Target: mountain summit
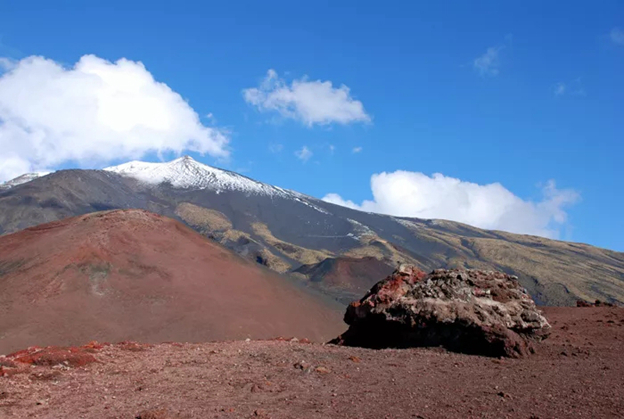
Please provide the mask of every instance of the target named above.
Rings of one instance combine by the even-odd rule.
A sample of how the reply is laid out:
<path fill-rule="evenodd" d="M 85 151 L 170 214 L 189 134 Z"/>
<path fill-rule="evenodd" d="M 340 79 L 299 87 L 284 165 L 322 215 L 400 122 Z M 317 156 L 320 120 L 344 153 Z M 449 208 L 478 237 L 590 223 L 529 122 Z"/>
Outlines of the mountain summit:
<path fill-rule="evenodd" d="M 50 172 L 34 172 L 32 173 L 26 173 L 8 181 L 0 184 L 0 191 L 9 189 L 16 186 L 26 183 L 43 176 L 50 174 Z"/>
<path fill-rule="evenodd" d="M 234 172 L 220 169 L 198 162 L 189 156 L 184 156 L 169 162 L 157 163 L 134 161 L 103 169 L 107 171 L 117 173 L 123 176 L 134 178 L 146 184 L 155 185 L 167 183 L 176 188 L 199 189 L 210 189 L 218 192 L 225 190 L 235 190 L 247 193 L 271 195 L 287 195 L 292 194 L 280 188 L 259 182 Z"/>

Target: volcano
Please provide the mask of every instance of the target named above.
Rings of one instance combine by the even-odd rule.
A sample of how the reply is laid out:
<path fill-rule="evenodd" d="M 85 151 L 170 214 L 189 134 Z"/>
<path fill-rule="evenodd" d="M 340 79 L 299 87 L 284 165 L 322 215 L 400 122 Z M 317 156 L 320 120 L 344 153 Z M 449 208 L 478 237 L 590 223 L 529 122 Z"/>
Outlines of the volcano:
<path fill-rule="evenodd" d="M 578 299 L 593 301 L 597 299 L 614 303 L 624 303 L 624 254 L 583 244 L 552 240 L 540 237 L 485 230 L 446 220 L 427 220 L 370 213 L 339 206 L 290 190 L 258 181 L 234 172 L 213 167 L 185 156 L 168 162 L 157 163 L 134 161 L 101 170 L 62 170 L 49 174 L 28 174 L 0 186 L 0 234 L 10 234 L 39 224 L 104 210 L 139 208 L 178 220 L 244 258 L 281 274 L 287 274 L 314 291 L 322 292 L 345 305 L 359 297 L 382 277 L 390 273 L 398 262 L 412 264 L 425 272 L 440 268 L 456 268 L 501 271 L 517 277 L 539 305 L 574 305 Z"/>
<path fill-rule="evenodd" d="M 88 214 L 41 225 L 0 237 L 0 353 L 33 345 L 66 345 L 81 344 L 93 340 L 114 342 L 128 340 L 151 342 L 174 341 L 191 342 L 253 338 L 258 339 L 282 336 L 297 336 L 319 341 L 327 340 L 342 330 L 341 308 L 332 300 L 301 289 L 297 284 L 255 263 L 246 260 L 177 221 L 142 210 L 116 210 Z"/>

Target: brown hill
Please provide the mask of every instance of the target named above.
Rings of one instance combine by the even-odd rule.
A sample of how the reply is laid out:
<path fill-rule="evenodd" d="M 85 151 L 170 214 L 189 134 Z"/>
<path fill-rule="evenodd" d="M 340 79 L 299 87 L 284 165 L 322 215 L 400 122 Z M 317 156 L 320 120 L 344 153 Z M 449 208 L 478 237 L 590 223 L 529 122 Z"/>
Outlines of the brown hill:
<path fill-rule="evenodd" d="M 109 341 L 136 340 L 149 342 L 168 341 L 198 341 L 285 336 L 302 336 L 324 342 L 342 330 L 340 307 L 297 287 L 293 282 L 242 258 L 178 222 L 143 210 L 120 210 L 91 214 L 42 225 L 0 238 L 0 354 L 30 345 L 81 344 L 91 340 Z"/>
<path fill-rule="evenodd" d="M 370 289 L 371 285 L 390 274 L 393 270 L 392 262 L 386 259 L 380 260 L 371 256 L 366 256 L 361 258 L 347 257 L 327 258 L 316 264 L 303 265 L 293 272 L 299 274 L 308 280 L 311 285 L 323 291 L 331 292 L 338 300 L 347 304 L 354 300 L 353 295 L 362 296 Z"/>

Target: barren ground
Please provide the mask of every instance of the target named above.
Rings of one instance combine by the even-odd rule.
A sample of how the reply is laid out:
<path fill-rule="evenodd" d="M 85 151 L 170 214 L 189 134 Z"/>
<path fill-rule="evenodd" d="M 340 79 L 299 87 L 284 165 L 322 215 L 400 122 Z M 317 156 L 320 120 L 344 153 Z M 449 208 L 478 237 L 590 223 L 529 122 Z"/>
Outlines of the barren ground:
<path fill-rule="evenodd" d="M 45 418 L 243 418 L 247 417 L 288 418 L 599 418 L 624 417 L 624 308 L 546 308 L 545 313 L 553 325 L 553 335 L 541 345 L 535 355 L 524 359 L 496 359 L 451 353 L 438 349 L 374 350 L 282 341 L 244 341 L 200 344 L 118 345 L 106 346 L 92 353 L 98 361 L 82 367 L 52 366 L 34 366 L 18 363 L 18 368 L 4 368 L 5 377 L 0 377 L 0 418 L 32 417 Z"/>

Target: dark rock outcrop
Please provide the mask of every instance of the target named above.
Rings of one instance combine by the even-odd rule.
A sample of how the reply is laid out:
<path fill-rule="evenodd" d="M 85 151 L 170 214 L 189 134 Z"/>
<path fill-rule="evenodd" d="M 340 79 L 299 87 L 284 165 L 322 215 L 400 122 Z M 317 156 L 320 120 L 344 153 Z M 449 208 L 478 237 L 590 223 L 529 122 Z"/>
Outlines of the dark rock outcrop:
<path fill-rule="evenodd" d="M 427 274 L 414 267 L 402 265 L 390 276 L 376 284 L 361 300 L 351 303 L 347 309 L 344 319 L 350 326 L 347 332 L 329 343 L 374 348 L 399 348 L 425 346 L 442 346 L 452 351 L 490 356 L 501 356 L 516 357 L 525 355 L 533 351 L 532 343 L 548 336 L 551 326 L 537 309 L 534 302 L 515 277 L 499 272 L 489 272 L 474 270 L 449 270 L 439 269 Z"/>
<path fill-rule="evenodd" d="M 577 300 L 576 305 L 576 307 L 615 307 L 616 305 L 612 303 L 606 302 L 600 301 L 602 300 L 595 300 L 595 302 L 590 302 L 583 300 Z"/>

